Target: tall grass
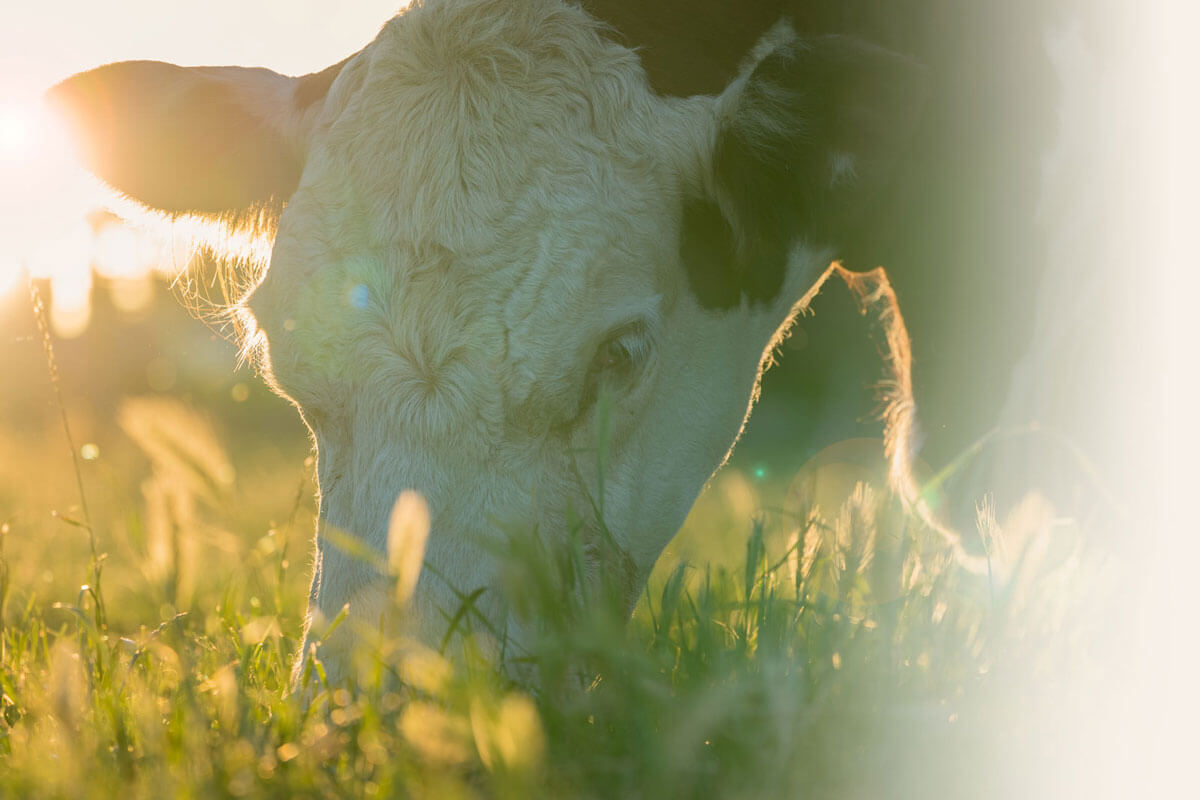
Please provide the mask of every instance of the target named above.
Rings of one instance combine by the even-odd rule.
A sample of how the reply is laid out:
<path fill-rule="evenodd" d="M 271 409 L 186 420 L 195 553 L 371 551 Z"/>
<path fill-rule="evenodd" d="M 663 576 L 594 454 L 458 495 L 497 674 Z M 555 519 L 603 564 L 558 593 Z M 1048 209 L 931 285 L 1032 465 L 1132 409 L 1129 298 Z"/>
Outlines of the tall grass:
<path fill-rule="evenodd" d="M 165 552 L 159 565 L 113 564 L 123 598 L 144 594 L 162 600 L 156 627 L 143 627 L 146 605 L 108 603 L 107 620 L 90 613 L 105 598 L 81 592 L 77 601 L 48 606 L 38 601 L 36 581 L 9 569 L 18 529 L 0 536 L 0 798 L 297 797 L 1000 797 L 1025 784 L 1011 773 L 1013 752 L 1027 753 L 1039 737 L 1027 727 L 1042 716 L 1022 707 L 1031 686 L 1052 687 L 1079 656 L 1078 579 L 1084 572 L 1078 541 L 1031 514 L 1020 536 L 1005 532 L 985 509 L 982 518 L 993 568 L 984 575 L 962 569 L 942 538 L 876 486 L 854 485 L 838 509 L 800 503 L 741 521 L 744 552 L 724 563 L 692 564 L 663 559 L 628 623 L 620 587 L 572 531 L 511 536 L 504 573 L 506 599 L 530 630 L 517 654 L 460 624 L 441 650 L 394 635 L 367 641 L 349 686 L 328 686 L 319 660 L 311 656 L 302 673 L 306 692 L 289 692 L 289 672 L 300 629 L 304 559 L 289 558 L 285 533 L 240 530 L 221 497 L 221 461 L 210 448 L 187 458 L 160 453 L 142 507 L 124 510 L 129 531 L 137 531 L 122 561 Z M 122 421 L 148 453 L 166 440 L 152 423 L 168 412 L 142 404 Z M 176 544 L 162 551 L 145 532 L 153 524 L 166 525 Z M 174 513 L 169 525 L 149 519 L 166 496 Z M 693 518 L 692 536 L 729 537 Z M 90 580 L 85 557 L 77 565 L 57 564 Z M 181 592 L 181 570 L 192 572 Z"/>

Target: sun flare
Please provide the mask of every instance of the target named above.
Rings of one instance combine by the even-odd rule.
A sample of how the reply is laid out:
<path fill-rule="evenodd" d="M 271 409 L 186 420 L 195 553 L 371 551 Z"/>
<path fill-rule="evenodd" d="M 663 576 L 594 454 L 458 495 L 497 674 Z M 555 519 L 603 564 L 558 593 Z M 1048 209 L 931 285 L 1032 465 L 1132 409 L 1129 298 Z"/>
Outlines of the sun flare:
<path fill-rule="evenodd" d="M 56 332 L 75 336 L 84 328 L 91 284 L 90 265 L 93 233 L 87 222 L 87 215 L 104 203 L 104 191 L 83 172 L 73 156 L 63 130 L 45 112 L 36 97 L 0 100 L 0 294 L 7 295 L 18 289 L 27 273 L 36 279 L 50 280 L 53 290 L 47 300 Z"/>
<path fill-rule="evenodd" d="M 37 114 L 24 106 L 12 104 L 0 104 L 0 161 L 11 162 L 27 161 L 35 153 L 37 138 L 37 130 L 40 126 Z"/>

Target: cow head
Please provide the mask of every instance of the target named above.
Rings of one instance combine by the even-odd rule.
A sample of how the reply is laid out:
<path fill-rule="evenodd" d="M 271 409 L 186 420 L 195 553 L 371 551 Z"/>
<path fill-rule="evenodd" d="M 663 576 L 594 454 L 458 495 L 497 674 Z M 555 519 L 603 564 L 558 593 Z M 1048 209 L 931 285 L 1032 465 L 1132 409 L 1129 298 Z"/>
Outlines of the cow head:
<path fill-rule="evenodd" d="M 297 406 L 317 443 L 321 531 L 340 529 L 382 552 L 392 503 L 403 489 L 418 489 L 432 510 L 432 532 L 411 613 L 425 637 L 437 636 L 460 594 L 484 588 L 477 605 L 501 628 L 510 620 L 496 587 L 495 543 L 516 526 L 555 536 L 581 524 L 584 542 L 610 536 L 617 558 L 596 559 L 596 570 L 620 570 L 632 600 L 655 560 L 739 435 L 765 362 L 807 288 L 833 256 L 838 235 L 904 140 L 919 81 L 909 61 L 841 37 L 800 42 L 784 25 L 771 31 L 722 95 L 672 99 L 652 92 L 638 58 L 577 6 L 557 1 L 430 0 L 391 20 L 366 49 L 324 73 L 293 79 L 255 68 L 183 68 L 149 61 L 114 64 L 68 79 L 51 96 L 77 119 L 89 165 L 117 189 L 160 211 L 243 220 L 279 216 L 269 265 L 243 301 L 247 343 L 265 380 Z M 349 602 L 352 617 L 376 622 L 387 606 L 378 570 L 320 532 L 311 610 L 330 618 Z M 335 674 L 346 643 L 326 642 Z"/>

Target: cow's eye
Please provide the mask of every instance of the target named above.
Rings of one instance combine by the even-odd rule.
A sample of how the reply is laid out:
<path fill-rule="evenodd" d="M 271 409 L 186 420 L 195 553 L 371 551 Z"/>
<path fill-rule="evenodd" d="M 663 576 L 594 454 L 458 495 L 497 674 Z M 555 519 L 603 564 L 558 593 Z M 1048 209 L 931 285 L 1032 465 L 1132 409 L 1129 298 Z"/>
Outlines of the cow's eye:
<path fill-rule="evenodd" d="M 635 354 L 639 344 L 630 337 L 626 336 L 606 341 L 599 349 L 592 364 L 593 369 L 600 371 L 621 372 L 630 369 L 635 361 Z"/>
<path fill-rule="evenodd" d="M 593 406 L 602 388 L 614 388 L 631 383 L 638 375 L 649 354 L 651 344 L 644 328 L 640 323 L 622 327 L 610 333 L 598 348 L 589 367 L 580 406 L 582 412 Z"/>

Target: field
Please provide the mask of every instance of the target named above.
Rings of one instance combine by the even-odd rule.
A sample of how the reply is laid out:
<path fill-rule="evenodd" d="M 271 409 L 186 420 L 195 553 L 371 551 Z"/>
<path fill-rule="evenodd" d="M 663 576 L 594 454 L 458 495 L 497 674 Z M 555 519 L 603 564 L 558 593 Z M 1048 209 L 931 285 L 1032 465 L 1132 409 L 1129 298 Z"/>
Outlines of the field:
<path fill-rule="evenodd" d="M 294 409 L 267 389 L 228 340 L 195 317 L 228 309 L 210 259 L 194 259 L 191 225 L 180 218 L 141 227 L 142 212 L 86 174 L 41 105 L 47 89 L 75 72 L 118 61 L 260 65 L 287 75 L 318 75 L 365 45 L 404 1 L 9 4 L 0 35 L 7 70 L 0 73 L 0 798 L 826 798 L 830 800 L 1191 797 L 1200 701 L 1196 609 L 1197 374 L 1196 141 L 1200 139 L 1194 11 L 1179 2 L 798 3 L 802 36 L 839 33 L 912 57 L 930 77 L 919 124 L 884 184 L 863 194 L 865 217 L 838 252 L 851 269 L 887 268 L 910 331 L 916 419 L 904 502 L 889 491 L 877 389 L 901 396 L 881 362 L 880 339 L 840 285 L 826 288 L 784 343 L 732 461 L 713 479 L 661 557 L 630 618 L 605 575 L 583 574 L 578 530 L 507 530 L 504 591 L 535 633 L 516 655 L 462 595 L 444 640 L 419 643 L 400 630 L 365 630 L 349 685 L 329 685 L 321 660 L 307 653 L 293 682 L 312 568 L 316 487 L 311 442 Z M 803 184 L 807 225 L 810 187 L 849 192 L 876 167 L 837 146 L 827 152 L 834 179 Z M 399 599 L 418 559 L 384 560 L 347 539 L 340 545 L 392 571 Z M 665 40 L 714 63 L 716 41 L 664 26 Z M 152 128 L 140 91 L 128 114 L 107 113 L 139 140 Z M 177 164 L 222 185 L 191 155 L 147 172 L 167 182 Z M 253 254 L 241 237 L 217 235 L 232 258 Z M 660 2 L 682 13 L 737 4 Z M 868 144 L 856 121 L 828 131 Z M 244 141 L 260 124 L 215 127 Z M 352 623 L 341 617 L 319 624 L 318 639 Z"/>
<path fill-rule="evenodd" d="M 993 797 L 1052 796 L 1063 787 L 1105 786 L 1102 775 L 1082 772 L 1079 753 L 1090 752 L 1083 712 L 1101 681 L 1097 604 L 1105 602 L 1103 557 L 1075 525 L 1053 520 L 1035 493 L 1000 523 L 984 504 L 970 544 L 988 568 L 975 573 L 961 568 L 941 540 L 886 492 L 871 440 L 843 441 L 780 480 L 755 467 L 755 449 L 716 478 L 663 558 L 627 625 L 609 586 L 584 586 L 573 531 L 558 544 L 515 534 L 508 550 L 510 596 L 540 627 L 530 654 L 514 673 L 539 675 L 535 685 L 500 678 L 466 599 L 440 649 L 368 634 L 352 687 L 327 687 L 319 660 L 306 660 L 302 692 L 288 691 L 310 568 L 313 492 L 306 442 L 290 410 L 244 373 L 232 373 L 226 346 L 163 297 L 138 320 L 100 321 L 80 340 L 59 342 L 54 384 L 28 302 L 10 301 L 6 324 L 23 332 L 9 341 L 21 382 L 5 391 L 4 488 L 0 498 L 0 797 Z M 169 331 L 148 348 L 138 344 L 150 330 Z"/>

